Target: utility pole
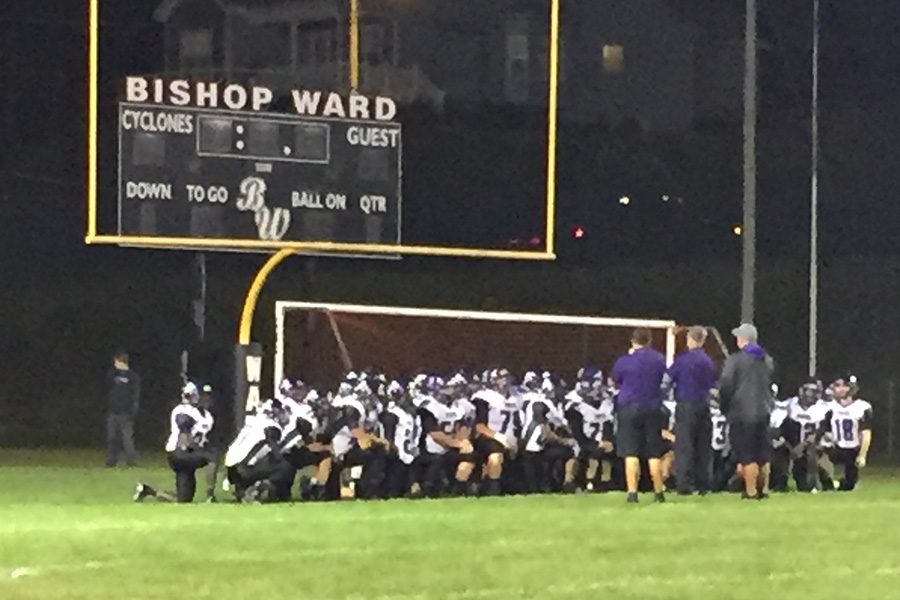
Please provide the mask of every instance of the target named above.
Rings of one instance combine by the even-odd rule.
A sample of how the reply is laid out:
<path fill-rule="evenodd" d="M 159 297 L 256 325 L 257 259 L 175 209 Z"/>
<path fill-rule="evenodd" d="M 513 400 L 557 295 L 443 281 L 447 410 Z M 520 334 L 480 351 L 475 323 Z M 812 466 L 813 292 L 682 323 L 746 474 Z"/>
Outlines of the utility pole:
<path fill-rule="evenodd" d="M 808 372 L 809 376 L 815 376 L 817 371 L 818 285 L 818 182 L 819 148 L 818 98 L 819 86 L 819 16 L 820 0 L 813 0 L 813 37 L 812 60 L 811 150 L 811 196 L 809 284 L 809 353 Z"/>
<path fill-rule="evenodd" d="M 743 148 L 744 177 L 743 182 L 743 226 L 742 230 L 743 254 L 741 315 L 742 322 L 753 322 L 755 310 L 754 300 L 755 284 L 756 239 L 756 142 L 757 107 L 757 0 L 746 0 L 745 54 Z"/>

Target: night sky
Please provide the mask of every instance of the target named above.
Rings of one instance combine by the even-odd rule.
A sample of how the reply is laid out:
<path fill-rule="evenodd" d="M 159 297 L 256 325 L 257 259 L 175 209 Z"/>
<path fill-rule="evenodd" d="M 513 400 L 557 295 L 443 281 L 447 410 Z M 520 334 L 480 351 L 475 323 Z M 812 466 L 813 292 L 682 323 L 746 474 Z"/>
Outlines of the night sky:
<path fill-rule="evenodd" d="M 133 272 L 179 269 L 189 262 L 189 256 L 139 250 L 83 246 L 85 193 L 86 8 L 80 0 L 9 0 L 0 18 L 0 194 L 7 213 L 0 223 L 0 265 L 9 295 L 2 305 L 4 311 L 20 311 L 21 304 L 53 293 L 56 280 L 81 281 L 90 287 L 107 277 L 124 280 Z M 900 261 L 900 113 L 897 109 L 900 76 L 900 3 L 895 0 L 823 1 L 821 89 L 822 131 L 822 258 L 826 278 L 829 265 L 860 264 L 867 275 L 856 282 L 877 297 L 880 284 L 896 284 Z M 810 18 L 812 2 L 760 0 L 760 182 L 760 269 L 787 264 L 781 278 L 804 278 L 808 244 L 808 151 Z M 120 59 L 118 67 L 149 70 L 157 67 L 161 43 L 158 29 L 148 22 L 157 0 L 104 0 L 103 28 Z M 670 0 L 669 6 L 699 26 L 698 53 L 705 41 L 724 36 L 740 40 L 743 28 L 743 2 L 714 0 Z M 700 203 L 705 214 L 686 213 L 686 221 L 711 221 L 733 251 L 722 256 L 736 275 L 740 268 L 739 242 L 731 239 L 730 224 L 740 219 L 739 195 L 717 203 Z M 824 311 L 835 319 L 870 319 L 874 314 L 885 323 L 900 323 L 895 301 L 886 306 L 894 313 L 862 313 L 852 289 L 830 297 L 847 298 L 847 306 L 829 306 Z M 23 321 L 3 347 L 7 359 L 29 341 L 20 335 L 51 336 L 44 320 Z M 610 267 L 609 257 L 591 255 L 578 263 L 566 249 L 570 232 L 559 231 L 561 259 L 554 269 Z M 793 332 L 805 336 L 804 281 L 792 284 L 802 295 L 792 298 L 790 312 L 798 320 Z M 780 179 L 767 175 L 778 170 L 786 147 L 791 151 L 788 189 L 772 189 Z M 697 254 L 685 245 L 665 254 L 665 264 L 691 264 Z M 240 289 L 259 257 L 233 257 Z M 137 284 L 117 287 L 116 304 L 138 302 L 142 287 Z M 790 349 L 801 366 L 805 359 L 805 339 Z M 734 293 L 727 311 L 714 313 L 736 317 L 740 295 Z M 495 265 L 494 278 L 521 268 L 517 265 Z M 381 262 L 368 262 L 356 269 L 393 269 Z M 624 243 L 636 235 L 624 226 L 616 232 Z M 762 313 L 771 289 L 757 293 Z M 644 304 L 657 313 L 667 313 L 665 304 Z M 891 365 L 880 372 L 885 378 L 899 374 Z M 864 347 L 883 340 L 853 340 Z M 235 323 L 222 322 L 228 336 Z M 561 223 L 571 222 L 572 215 L 561 214 Z M 724 331 L 731 323 L 715 323 Z M 694 313 L 677 318 L 702 318 Z M 101 357 L 107 349 L 93 348 Z M 609 189 L 610 198 L 622 192 Z M 28 358 L 39 364 L 41 356 Z"/>

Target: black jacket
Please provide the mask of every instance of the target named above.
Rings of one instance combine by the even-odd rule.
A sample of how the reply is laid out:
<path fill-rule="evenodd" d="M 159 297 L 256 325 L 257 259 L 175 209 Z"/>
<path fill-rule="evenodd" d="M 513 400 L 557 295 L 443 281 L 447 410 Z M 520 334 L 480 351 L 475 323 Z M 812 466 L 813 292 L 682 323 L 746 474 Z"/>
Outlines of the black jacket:
<path fill-rule="evenodd" d="M 768 420 L 773 403 L 771 387 L 774 363 L 771 357 L 759 346 L 752 344 L 729 356 L 725 361 L 719 383 L 720 404 L 722 411 L 730 422 L 756 423 Z"/>
<path fill-rule="evenodd" d="M 112 367 L 107 375 L 107 409 L 110 414 L 120 415 L 135 416 L 139 407 L 140 395 L 140 378 L 137 373 L 130 369 L 120 370 Z"/>

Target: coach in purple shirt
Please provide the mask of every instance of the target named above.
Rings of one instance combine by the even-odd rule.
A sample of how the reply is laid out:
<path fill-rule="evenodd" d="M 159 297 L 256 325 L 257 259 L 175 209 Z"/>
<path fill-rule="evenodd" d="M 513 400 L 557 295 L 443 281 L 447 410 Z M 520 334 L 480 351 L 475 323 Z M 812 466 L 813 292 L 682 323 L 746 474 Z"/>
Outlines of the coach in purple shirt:
<path fill-rule="evenodd" d="M 676 404 L 675 415 L 675 475 L 679 495 L 689 495 L 695 489 L 703 493 L 708 492 L 712 457 L 711 447 L 712 427 L 709 407 L 710 391 L 716 386 L 716 372 L 712 361 L 703 349 L 707 334 L 705 327 L 694 326 L 687 330 L 687 350 L 677 357 L 667 373 Z"/>
<path fill-rule="evenodd" d="M 650 331 L 645 328 L 638 328 L 633 332 L 630 352 L 617 360 L 611 373 L 611 378 L 618 389 L 616 408 L 618 426 L 616 440 L 619 456 L 624 458 L 628 503 L 638 503 L 638 483 L 640 476 L 640 458 L 647 458 L 657 502 L 665 501 L 659 460 L 662 452 L 662 402 L 661 383 L 666 370 L 665 359 L 662 354 L 649 347 L 652 339 Z"/>

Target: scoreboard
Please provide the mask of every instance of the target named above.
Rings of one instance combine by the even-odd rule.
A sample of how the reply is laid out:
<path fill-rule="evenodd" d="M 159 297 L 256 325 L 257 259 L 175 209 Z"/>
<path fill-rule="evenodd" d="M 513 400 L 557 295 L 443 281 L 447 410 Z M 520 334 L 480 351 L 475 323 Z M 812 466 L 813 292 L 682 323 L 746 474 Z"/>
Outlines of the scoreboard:
<path fill-rule="evenodd" d="M 392 121 L 375 121 L 120 102 L 119 107 L 119 148 L 118 225 L 119 235 L 234 240 L 400 244 L 402 189 L 402 125 Z"/>

